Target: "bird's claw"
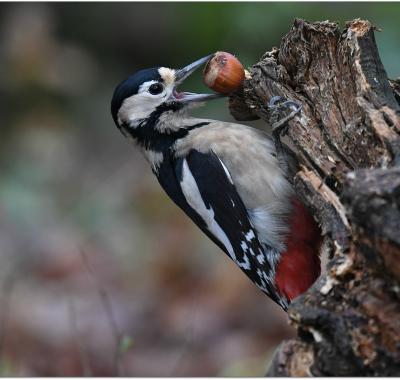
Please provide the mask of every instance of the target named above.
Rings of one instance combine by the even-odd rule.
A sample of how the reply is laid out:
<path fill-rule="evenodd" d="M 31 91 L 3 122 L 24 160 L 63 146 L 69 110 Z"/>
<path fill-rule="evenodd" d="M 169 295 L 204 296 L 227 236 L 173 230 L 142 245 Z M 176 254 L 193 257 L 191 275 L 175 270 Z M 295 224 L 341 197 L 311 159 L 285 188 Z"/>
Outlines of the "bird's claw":
<path fill-rule="evenodd" d="M 297 115 L 302 109 L 302 105 L 299 104 L 291 100 L 287 100 L 280 96 L 275 96 L 270 99 L 268 108 L 272 130 L 273 135 L 278 136 L 283 132 L 285 135 L 285 130 L 288 125 L 287 123 Z M 287 113 L 289 109 L 290 113 L 288 115 Z M 283 117 L 281 116 L 287 114 Z"/>
<path fill-rule="evenodd" d="M 279 96 L 273 96 L 270 100 L 268 104 L 268 108 L 271 108 L 269 109 L 276 107 L 276 103 L 283 99 L 283 97 Z"/>
<path fill-rule="evenodd" d="M 273 96 L 270 100 L 268 104 L 268 109 L 273 110 L 277 108 L 292 108 L 293 110 L 297 110 L 301 109 L 302 106 L 295 102 L 291 100 L 286 100 L 284 97 L 280 96 Z"/>

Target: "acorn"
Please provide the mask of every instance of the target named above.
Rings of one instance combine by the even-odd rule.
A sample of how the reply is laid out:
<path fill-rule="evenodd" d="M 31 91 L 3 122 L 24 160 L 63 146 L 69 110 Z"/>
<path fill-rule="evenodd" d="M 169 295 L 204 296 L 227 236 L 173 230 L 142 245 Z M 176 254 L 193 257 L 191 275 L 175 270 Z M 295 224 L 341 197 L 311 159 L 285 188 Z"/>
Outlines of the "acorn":
<path fill-rule="evenodd" d="M 203 79 L 206 86 L 218 93 L 225 94 L 231 93 L 240 87 L 245 77 L 245 71 L 243 66 L 235 56 L 226 52 L 217 52 L 208 62 L 205 67 L 203 74 Z"/>

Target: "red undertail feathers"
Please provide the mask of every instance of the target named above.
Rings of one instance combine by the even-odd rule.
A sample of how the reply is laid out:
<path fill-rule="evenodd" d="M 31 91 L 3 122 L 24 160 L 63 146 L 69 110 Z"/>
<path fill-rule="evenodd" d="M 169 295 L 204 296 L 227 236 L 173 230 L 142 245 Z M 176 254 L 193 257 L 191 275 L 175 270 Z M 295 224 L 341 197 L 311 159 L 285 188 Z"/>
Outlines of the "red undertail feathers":
<path fill-rule="evenodd" d="M 304 292 L 313 284 L 320 274 L 320 263 L 319 252 L 322 240 L 321 231 L 308 210 L 296 197 L 293 201 L 293 210 L 290 221 L 290 233 L 286 240 L 286 251 L 282 253 L 280 261 L 277 266 L 275 278 L 275 282 L 279 292 L 290 300 L 292 300 Z"/>

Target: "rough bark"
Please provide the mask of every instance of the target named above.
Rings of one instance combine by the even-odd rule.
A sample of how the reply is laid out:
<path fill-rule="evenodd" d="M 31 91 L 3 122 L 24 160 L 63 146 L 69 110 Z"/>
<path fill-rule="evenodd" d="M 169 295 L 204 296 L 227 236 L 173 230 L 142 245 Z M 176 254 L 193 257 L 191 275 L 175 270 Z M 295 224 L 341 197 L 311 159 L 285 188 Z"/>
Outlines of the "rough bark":
<path fill-rule="evenodd" d="M 291 323 L 297 327 L 298 335 L 296 339 L 283 342 L 277 351 L 268 374 L 280 376 L 294 376 L 315 375 L 323 376 L 400 375 L 400 166 L 396 166 L 400 156 L 400 82 L 388 80 L 375 43 L 374 28 L 368 21 L 357 19 L 348 23 L 342 32 L 336 23 L 326 22 L 309 23 L 296 18 L 292 28 L 282 40 L 280 47 L 265 53 L 259 62 L 249 69 L 243 88 L 229 99 L 231 112 L 238 120 L 263 119 L 269 121 L 267 103 L 272 96 L 279 95 L 304 105 L 301 114 L 290 122 L 287 135 L 302 166 L 294 181 L 296 191 L 313 212 L 331 249 L 331 258 L 326 272 L 310 290 L 293 302 L 288 313 Z"/>

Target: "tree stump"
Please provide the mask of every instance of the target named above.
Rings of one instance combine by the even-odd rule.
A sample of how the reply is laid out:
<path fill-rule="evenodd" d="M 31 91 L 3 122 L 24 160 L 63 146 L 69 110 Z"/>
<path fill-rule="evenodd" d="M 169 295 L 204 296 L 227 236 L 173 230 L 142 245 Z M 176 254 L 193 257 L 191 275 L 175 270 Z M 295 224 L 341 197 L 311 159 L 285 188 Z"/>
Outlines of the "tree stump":
<path fill-rule="evenodd" d="M 282 342 L 275 355 L 267 375 L 274 376 L 325 376 L 400 375 L 400 165 L 400 123 L 400 81 L 389 81 L 380 59 L 374 36 L 374 28 L 370 22 L 358 19 L 348 22 L 345 29 L 341 32 L 337 24 L 326 21 L 314 23 L 296 19 L 292 28 L 282 40 L 280 47 L 265 53 L 261 60 L 249 69 L 242 89 L 230 97 L 230 111 L 237 120 L 268 119 L 267 105 L 270 97 L 279 95 L 303 105 L 302 113 L 290 122 L 287 134 L 301 166 L 293 181 L 297 193 L 312 211 L 321 228 L 330 249 L 330 258 L 326 273 L 303 295 L 294 301 L 288 311 L 290 322 L 298 329 L 297 339 Z"/>

